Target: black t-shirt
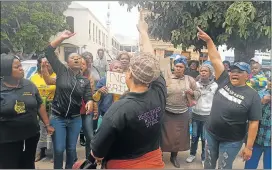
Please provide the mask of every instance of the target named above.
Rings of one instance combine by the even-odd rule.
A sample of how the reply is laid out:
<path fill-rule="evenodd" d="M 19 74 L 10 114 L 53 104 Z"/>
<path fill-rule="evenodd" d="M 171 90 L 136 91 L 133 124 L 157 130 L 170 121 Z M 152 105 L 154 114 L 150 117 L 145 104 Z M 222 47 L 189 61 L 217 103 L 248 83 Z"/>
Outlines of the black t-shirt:
<path fill-rule="evenodd" d="M 113 104 L 104 115 L 102 123 L 97 133 L 94 137 L 91 143 L 91 147 L 95 156 L 102 158 L 106 160 L 119 159 L 123 160 L 126 159 L 132 159 L 137 158 L 147 153 L 155 150 L 159 148 L 159 144 L 161 133 L 161 129 L 162 117 L 165 110 L 166 100 L 166 84 L 161 75 L 157 80 L 152 83 L 148 91 L 141 93 L 129 93 Z"/>
<path fill-rule="evenodd" d="M 1 90 L 0 101 L 1 105 L 0 112 L 0 143 L 5 143 L 18 141 L 27 139 L 36 135 L 39 131 L 39 126 L 37 116 L 38 110 L 42 104 L 42 100 L 39 94 L 37 87 L 33 83 L 26 79 L 22 79 L 22 80 L 17 88 L 10 88 L 5 86 L 1 80 Z"/>
<path fill-rule="evenodd" d="M 247 121 L 255 121 L 260 120 L 262 115 L 261 112 L 261 100 L 256 91 L 248 86 L 236 87 L 231 84 L 228 73 L 224 71 L 217 81 L 218 85 L 218 89 L 214 96 L 213 101 L 210 117 L 206 126 L 208 131 L 213 135 L 219 140 L 224 141 L 238 141 L 244 138 L 246 133 Z"/>

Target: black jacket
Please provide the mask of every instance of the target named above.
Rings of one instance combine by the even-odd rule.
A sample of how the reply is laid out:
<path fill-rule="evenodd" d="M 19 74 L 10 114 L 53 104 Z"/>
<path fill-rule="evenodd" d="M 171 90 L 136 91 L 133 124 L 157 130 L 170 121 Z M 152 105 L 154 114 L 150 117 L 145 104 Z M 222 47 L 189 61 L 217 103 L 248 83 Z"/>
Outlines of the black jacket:
<path fill-rule="evenodd" d="M 52 103 L 52 109 L 53 113 L 58 115 L 62 117 L 74 117 L 80 115 L 80 110 L 82 103 L 82 99 L 83 99 L 85 103 L 93 99 L 92 98 L 91 89 L 89 80 L 81 74 L 76 75 L 75 76 L 73 71 L 65 66 L 58 58 L 55 54 L 55 48 L 48 46 L 45 53 L 46 57 L 48 60 L 57 76 L 56 83 L 56 90 L 53 102 Z"/>
<path fill-rule="evenodd" d="M 132 159 L 137 158 L 160 147 L 161 128 L 163 115 L 165 111 L 166 99 L 167 94 L 165 81 L 161 75 L 157 80 L 152 83 L 148 91 L 141 93 L 137 93 L 129 92 L 118 101 L 112 104 L 105 114 L 101 125 L 97 133 L 92 140 L 91 145 L 92 150 L 95 156 L 102 158 L 104 157 L 106 161 L 116 159 Z"/>

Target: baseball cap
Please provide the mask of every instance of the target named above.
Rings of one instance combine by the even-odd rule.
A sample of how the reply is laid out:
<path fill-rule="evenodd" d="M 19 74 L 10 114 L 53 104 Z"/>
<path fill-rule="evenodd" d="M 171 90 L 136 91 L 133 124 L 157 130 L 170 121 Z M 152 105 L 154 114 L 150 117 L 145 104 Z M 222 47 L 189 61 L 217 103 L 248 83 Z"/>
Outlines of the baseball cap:
<path fill-rule="evenodd" d="M 254 61 L 260 64 L 262 64 L 262 59 L 258 57 L 254 56 L 256 57 L 251 58 L 250 61 Z"/>
<path fill-rule="evenodd" d="M 138 56 L 133 57 L 130 62 L 130 69 L 132 73 L 133 76 L 138 80 L 145 84 L 148 84 L 152 82 L 158 78 L 160 74 L 160 68 L 159 61 L 155 59 L 153 55 L 148 53 L 140 53 L 140 55 Z"/>
<path fill-rule="evenodd" d="M 244 62 L 235 62 L 230 68 L 230 70 L 237 68 L 238 68 L 243 71 L 246 71 L 249 75 L 251 71 L 250 66 L 250 65 Z"/>

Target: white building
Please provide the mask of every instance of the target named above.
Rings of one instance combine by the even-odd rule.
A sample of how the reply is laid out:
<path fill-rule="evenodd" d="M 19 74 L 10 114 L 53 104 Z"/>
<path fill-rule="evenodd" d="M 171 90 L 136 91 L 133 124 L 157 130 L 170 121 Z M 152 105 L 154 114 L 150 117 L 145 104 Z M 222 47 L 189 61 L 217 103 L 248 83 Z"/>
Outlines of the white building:
<path fill-rule="evenodd" d="M 119 43 L 120 41 L 120 51 L 125 51 L 131 54 L 132 55 L 139 51 L 139 43 L 138 39 L 134 39 L 130 37 L 125 36 L 118 34 L 115 35 L 115 36 L 118 41 Z"/>
<path fill-rule="evenodd" d="M 67 40 L 63 42 L 58 50 L 59 56 L 61 60 L 65 60 L 70 53 L 74 52 L 81 53 L 85 51 L 91 52 L 96 60 L 97 54 L 97 50 L 103 48 L 106 52 L 107 61 L 112 59 L 110 58 L 115 58 L 115 56 L 120 49 L 120 43 L 116 39 L 116 38 L 111 36 L 110 29 L 110 24 L 106 28 L 96 17 L 88 8 L 81 5 L 76 2 L 72 2 L 68 9 L 63 13 L 66 17 L 66 21 L 70 27 L 70 31 L 76 32 L 76 35 Z"/>
<path fill-rule="evenodd" d="M 255 57 L 257 57 L 261 59 L 262 61 L 261 65 L 262 63 L 263 68 L 271 68 L 271 51 L 267 50 L 268 51 L 263 52 L 256 50 L 255 53 Z M 218 47 L 218 50 L 222 58 L 222 60 L 226 60 L 232 63 L 234 62 L 234 49 L 229 49 L 228 51 L 226 45 L 223 45 Z"/>

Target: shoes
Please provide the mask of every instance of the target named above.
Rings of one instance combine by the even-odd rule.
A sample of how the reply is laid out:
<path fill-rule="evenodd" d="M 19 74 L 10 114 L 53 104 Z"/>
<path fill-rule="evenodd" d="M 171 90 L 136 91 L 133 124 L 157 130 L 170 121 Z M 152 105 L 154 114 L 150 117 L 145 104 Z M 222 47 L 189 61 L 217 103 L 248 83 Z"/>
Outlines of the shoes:
<path fill-rule="evenodd" d="M 173 165 L 174 167 L 179 168 L 180 168 L 180 165 L 178 161 L 176 156 L 174 157 L 170 157 L 170 161 Z"/>
<path fill-rule="evenodd" d="M 195 160 L 196 156 L 192 155 L 190 155 L 186 160 L 187 163 L 191 163 Z"/>
<path fill-rule="evenodd" d="M 84 139 L 80 139 L 80 145 L 82 146 L 86 146 L 86 141 Z"/>

